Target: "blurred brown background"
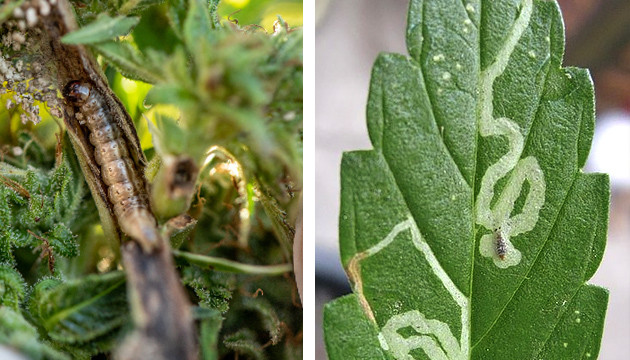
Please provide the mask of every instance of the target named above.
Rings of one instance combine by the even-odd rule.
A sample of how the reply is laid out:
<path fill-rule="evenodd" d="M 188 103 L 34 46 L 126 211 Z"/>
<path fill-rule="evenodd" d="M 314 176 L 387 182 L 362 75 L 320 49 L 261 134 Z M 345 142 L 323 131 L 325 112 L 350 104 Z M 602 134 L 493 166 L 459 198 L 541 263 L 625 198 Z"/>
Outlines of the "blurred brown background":
<path fill-rule="evenodd" d="M 380 51 L 405 53 L 404 36 L 408 0 L 316 0 L 317 14 L 316 45 L 316 190 L 316 231 L 317 359 L 326 359 L 322 337 L 321 324 L 322 306 L 332 299 L 350 291 L 338 257 L 337 219 L 339 207 L 339 165 L 342 151 L 371 148 L 365 123 L 365 110 L 371 66 Z M 630 0 L 559 0 L 565 20 L 567 44 L 564 65 L 590 68 L 595 84 L 597 100 L 597 118 L 596 133 L 587 170 L 610 173 L 613 191 L 608 243 L 602 264 L 591 282 L 608 288 L 611 294 L 599 359 L 608 360 L 627 359 L 630 353 L 630 77 Z"/>

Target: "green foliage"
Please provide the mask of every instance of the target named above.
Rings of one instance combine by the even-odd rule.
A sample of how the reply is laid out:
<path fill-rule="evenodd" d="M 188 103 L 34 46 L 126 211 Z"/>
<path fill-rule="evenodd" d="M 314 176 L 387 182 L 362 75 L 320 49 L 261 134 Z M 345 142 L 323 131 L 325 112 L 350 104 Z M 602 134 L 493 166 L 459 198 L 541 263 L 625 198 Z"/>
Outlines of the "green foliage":
<path fill-rule="evenodd" d="M 229 309 L 229 305 L 235 285 L 235 280 L 233 276 L 219 273 L 211 271 L 212 272 L 203 271 L 196 267 L 192 266 L 188 266 L 183 269 L 183 275 L 182 279 L 185 284 L 193 289 L 199 299 L 198 303 L 202 308 L 215 310 L 225 314 Z"/>
<path fill-rule="evenodd" d="M 87 206 L 83 201 L 87 189 L 76 165 L 69 158 L 74 154 L 66 152 L 71 150 L 66 142 L 63 152 L 58 155 L 59 160 L 51 169 L 49 161 L 50 157 L 32 135 L 22 131 L 18 136 L 21 152 L 21 156 L 7 156 L 4 162 L 0 163 L 0 237 L 2 245 L 0 252 L 0 260 L 14 263 L 15 261 L 11 250 L 16 247 L 42 247 L 44 252 L 50 246 L 53 256 L 74 257 L 78 254 L 78 244 L 68 224 L 81 224 L 76 221 L 79 212 Z"/>
<path fill-rule="evenodd" d="M 102 42 L 104 43 L 94 44 L 94 48 L 101 55 L 111 63 L 116 65 L 121 74 L 129 78 L 152 83 L 156 82 L 160 80 L 155 74 L 154 69 L 149 66 L 145 66 L 142 64 L 146 61 L 133 46 L 125 42 Z"/>
<path fill-rule="evenodd" d="M 222 324 L 223 318 L 218 310 L 202 308 L 197 308 L 196 315 L 195 317 L 201 321 L 200 328 L 200 340 L 202 356 L 202 360 L 218 360 L 218 353 L 219 333 Z"/>
<path fill-rule="evenodd" d="M 88 44 L 127 77 L 155 84 L 146 99 L 146 104 L 174 104 L 182 110 L 180 125 L 186 132 L 169 133 L 169 123 L 160 122 L 157 128 L 165 137 L 160 155 L 185 153 L 179 144 L 187 144 L 186 152 L 201 165 L 211 144 L 225 147 L 242 162 L 248 177 L 254 174 L 276 188 L 275 180 L 287 170 L 296 182 L 301 182 L 302 66 L 302 30 L 289 30 L 288 25 L 279 26 L 279 32 L 271 36 L 263 31 L 245 31 L 233 26 L 218 27 L 216 12 L 201 0 L 187 2 L 174 1 L 168 6 L 153 7 L 145 13 L 132 33 L 136 43 L 114 40 L 135 25 L 135 18 L 102 16 L 84 28 L 63 38 L 68 42 Z M 86 11 L 84 20 L 90 17 Z M 147 37 L 157 41 L 146 41 Z"/>
<path fill-rule="evenodd" d="M 95 21 L 80 29 L 63 37 L 61 42 L 68 44 L 93 44 L 105 41 L 120 36 L 127 35 L 130 31 L 140 20 L 136 17 L 128 17 L 120 16 L 113 18 L 110 17 L 106 14 L 101 14 Z"/>
<path fill-rule="evenodd" d="M 283 334 L 282 324 L 270 303 L 264 299 L 254 299 L 248 298 L 243 301 L 244 309 L 255 311 L 262 321 L 262 325 L 269 334 L 271 344 L 275 345 L 280 341 Z"/>
<path fill-rule="evenodd" d="M 244 329 L 229 335 L 224 340 L 224 345 L 229 349 L 241 354 L 243 354 L 253 359 L 260 360 L 266 359 L 262 345 L 257 342 L 255 333 L 248 329 Z"/>
<path fill-rule="evenodd" d="M 591 143 L 594 125 L 593 85 L 586 69 L 561 68 L 564 40 L 561 16 L 556 2 L 529 0 L 478 2 L 411 0 L 406 34 L 409 55 L 381 54 L 374 65 L 367 108 L 368 128 L 374 150 L 345 153 L 341 167 L 340 247 L 342 260 L 355 293 L 326 305 L 324 326 L 329 359 L 351 358 L 374 359 L 572 359 L 597 357 L 608 299 L 607 290 L 586 283 L 598 268 L 605 246 L 610 189 L 606 174 L 586 174 L 582 171 Z"/>
<path fill-rule="evenodd" d="M 93 341 L 101 341 L 102 337 L 119 328 L 127 317 L 127 303 L 124 272 L 112 272 L 102 275 L 89 275 L 81 279 L 62 283 L 53 279 L 42 281 L 35 286 L 34 292 L 29 301 L 29 309 L 37 324 L 44 329 L 50 338 L 63 344 L 78 344 Z"/>
<path fill-rule="evenodd" d="M 187 144 L 186 153 L 201 164 L 210 145 L 223 146 L 243 162 L 247 173 L 272 182 L 287 169 L 297 182 L 301 173 L 301 143 L 302 63 L 301 59 L 302 37 L 300 30 L 288 31 L 285 25 L 274 36 L 258 31 L 247 32 L 231 26 L 215 28 L 216 13 L 201 11 L 207 7 L 204 2 L 197 0 L 188 4 L 178 3 L 171 8 L 155 7 L 144 16 L 159 19 L 159 27 L 152 22 L 140 20 L 140 24 L 132 31 L 137 48 L 126 41 L 103 42 L 101 37 L 92 47 L 126 76 L 156 84 L 147 97 L 146 104 L 174 104 L 182 110 L 180 126 L 188 131 L 184 133 L 168 133 L 170 123 L 161 122 L 156 125 L 165 137 L 161 155 L 185 153 L 179 144 Z M 109 22 L 111 28 L 122 26 L 128 19 L 118 18 L 117 26 Z M 148 35 L 160 42 L 147 42 L 142 39 Z M 82 43 L 95 43 L 90 36 Z M 89 27 L 100 28 L 101 20 Z"/>
<path fill-rule="evenodd" d="M 86 27 L 65 37 L 87 44 L 126 77 L 154 84 L 144 99 L 140 99 L 142 111 L 157 105 L 175 105 L 179 111 L 174 114 L 161 113 L 159 106 L 147 113 L 156 124 L 148 126 L 157 155 L 162 159 L 169 159 L 175 156 L 186 156 L 192 159 L 198 168 L 203 166 L 212 146 L 219 146 L 228 151 L 241 166 L 244 180 L 249 184 L 258 183 L 286 209 L 293 200 L 287 197 L 287 186 L 300 188 L 302 161 L 302 29 L 292 29 L 280 18 L 275 33 L 269 34 L 257 27 L 239 27 L 227 21 L 221 25 L 218 16 L 216 2 L 207 3 L 199 0 L 185 2 L 174 0 L 139 13 L 140 21 L 127 38 L 118 40 L 116 35 L 124 33 L 135 23 L 134 19 L 122 17 L 105 17 L 89 22 L 94 11 L 79 10 L 80 18 L 87 23 Z M 164 195 L 159 199 L 156 211 L 160 216 L 169 217 L 175 215 L 166 209 L 179 213 L 181 208 L 189 205 L 191 193 L 181 199 Z M 156 194 L 171 186 L 162 179 L 164 173 L 159 173 L 155 182 Z M 136 122 L 144 123 L 144 119 L 132 115 Z M 96 36 L 91 29 L 105 29 Z M 115 34 L 105 41 L 104 34 Z"/>
<path fill-rule="evenodd" d="M 54 349 L 50 346 L 44 343 L 39 342 L 37 331 L 28 321 L 26 321 L 19 311 L 6 307 L 0 307 L 0 343 L 11 347 L 20 351 L 31 359 L 69 360 L 70 357 Z"/>
<path fill-rule="evenodd" d="M 267 6 L 276 18 L 278 1 L 253 2 L 239 14 L 240 25 L 226 19 L 231 5 L 192 0 L 72 0 L 80 29 L 62 38 L 66 44 L 83 44 L 97 55 L 111 88 L 119 97 L 136 125 L 143 148 L 151 164 L 146 173 L 154 189 L 160 189 L 160 177 L 170 156 L 190 157 L 199 171 L 189 198 L 175 206 L 175 201 L 158 196 L 154 211 L 161 213 L 161 232 L 170 235 L 179 272 L 194 307 L 203 359 L 230 358 L 237 354 L 259 358 L 300 359 L 302 316 L 291 272 L 292 226 L 296 211 L 292 188 L 301 188 L 302 106 L 302 31 L 282 24 L 273 36 L 243 19 L 268 19 Z M 110 357 L 132 327 L 123 272 L 111 271 L 120 267 L 118 244 L 106 243 L 97 213 L 73 151 L 63 135 L 59 146 L 54 136 L 59 121 L 43 110 L 47 107 L 41 102 L 42 123 L 20 125 L 21 108 L 3 108 L 12 93 L 6 94 L 3 88 L 0 115 L 0 290 L 0 311 L 7 312 L 0 323 L 0 344 L 10 346 L 33 358 L 88 359 L 96 355 Z M 15 67 L 20 60 L 27 69 L 38 50 L 26 47 L 18 51 L 0 45 L 4 58 Z M 206 158 L 209 148 L 222 150 Z M 0 21 L 7 8 L 0 4 Z M 166 216 L 159 208 L 171 209 Z"/>
<path fill-rule="evenodd" d="M 0 264 L 0 303 L 2 306 L 11 308 L 14 310 L 19 310 L 19 305 L 25 296 L 26 289 L 26 285 L 20 273 L 12 268 L 10 265 L 4 264 Z"/>

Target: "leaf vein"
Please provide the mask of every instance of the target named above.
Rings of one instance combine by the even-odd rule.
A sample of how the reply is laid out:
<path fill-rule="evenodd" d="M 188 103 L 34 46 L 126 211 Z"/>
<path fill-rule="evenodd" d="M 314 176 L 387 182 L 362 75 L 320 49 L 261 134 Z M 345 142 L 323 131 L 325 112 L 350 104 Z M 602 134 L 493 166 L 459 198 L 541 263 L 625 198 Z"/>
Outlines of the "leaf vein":
<path fill-rule="evenodd" d="M 122 279 L 103 291 L 93 296 L 82 302 L 68 308 L 57 313 L 52 316 L 45 322 L 46 328 L 49 328 L 53 326 L 64 318 L 78 310 L 80 310 L 87 306 L 92 304 L 100 299 L 114 290 L 126 281 Z"/>

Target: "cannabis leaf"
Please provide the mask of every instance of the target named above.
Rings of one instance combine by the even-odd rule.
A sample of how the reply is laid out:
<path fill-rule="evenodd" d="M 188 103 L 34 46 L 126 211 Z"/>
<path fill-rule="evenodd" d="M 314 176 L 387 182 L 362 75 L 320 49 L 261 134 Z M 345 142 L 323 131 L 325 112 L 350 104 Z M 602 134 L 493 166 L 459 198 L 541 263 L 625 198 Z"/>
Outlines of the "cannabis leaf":
<path fill-rule="evenodd" d="M 257 360 L 262 360 L 266 359 L 263 350 L 263 346 L 256 341 L 256 337 L 254 332 L 248 329 L 243 329 L 235 333 L 226 336 L 224 340 L 224 345 L 228 348 L 240 354 L 245 354 L 249 358 Z"/>
<path fill-rule="evenodd" d="M 66 35 L 62 38 L 62 42 L 68 44 L 92 44 L 106 41 L 119 36 L 127 35 L 132 28 L 139 23 L 139 18 L 135 17 L 129 17 L 119 16 L 112 18 L 106 14 L 102 14 L 95 21 L 80 29 Z"/>
<path fill-rule="evenodd" d="M 15 270 L 8 264 L 0 264 L 0 305 L 17 310 L 19 310 L 19 305 L 25 296 L 25 283 L 20 273 Z"/>
<path fill-rule="evenodd" d="M 29 301 L 29 310 L 33 317 L 34 322 L 45 331 L 49 337 L 57 342 L 59 346 L 68 350 L 80 350 L 92 354 L 104 351 L 110 348 L 114 341 L 122 324 L 128 320 L 127 299 L 125 284 L 125 275 L 121 272 L 113 272 L 101 275 L 91 274 L 80 279 L 63 283 L 56 279 L 44 279 L 36 285 Z"/>
<path fill-rule="evenodd" d="M 205 308 L 194 308 L 194 312 L 195 318 L 201 320 L 200 329 L 201 344 L 202 360 L 218 360 L 217 348 L 219 341 L 219 333 L 223 322 L 223 318 L 218 310 Z"/>
<path fill-rule="evenodd" d="M 410 1 L 406 43 L 411 57 L 383 53 L 374 65 L 367 111 L 369 131 L 374 150 L 345 153 L 343 160 L 340 229 L 341 258 L 355 292 L 326 306 L 324 323 L 330 359 L 356 358 L 367 359 L 572 359 L 597 357 L 608 296 L 605 289 L 585 284 L 599 266 L 606 240 L 609 187 L 607 175 L 582 173 L 594 129 L 594 108 L 592 84 L 587 70 L 561 67 L 564 39 L 561 16 L 556 2 L 532 0 L 510 1 Z"/>
<path fill-rule="evenodd" d="M 63 142 L 54 167 L 50 167 L 45 159 L 49 158 L 31 133 L 21 132 L 19 136 L 24 150 L 21 157 L 7 157 L 4 162 L 0 162 L 0 260 L 12 263 L 15 262 L 12 250 L 19 247 L 30 246 L 44 248 L 43 253 L 51 249 L 53 257 L 59 255 L 70 258 L 78 255 L 78 243 L 69 226 L 73 223 L 72 230 L 79 230 L 82 224 L 80 217 L 87 220 L 88 216 L 79 216 L 91 203 L 83 201 L 87 191 L 84 180 L 78 175 L 78 165 L 70 150 L 70 145 L 67 140 Z"/>

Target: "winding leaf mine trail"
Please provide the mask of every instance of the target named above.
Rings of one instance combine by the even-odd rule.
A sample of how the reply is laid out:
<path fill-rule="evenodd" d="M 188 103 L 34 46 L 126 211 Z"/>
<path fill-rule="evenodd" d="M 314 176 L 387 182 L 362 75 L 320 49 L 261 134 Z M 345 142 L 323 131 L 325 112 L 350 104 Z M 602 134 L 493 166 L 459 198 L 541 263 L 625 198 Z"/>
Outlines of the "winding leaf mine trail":
<path fill-rule="evenodd" d="M 369 318 L 375 322 L 374 316 L 368 302 L 363 293 L 362 284 L 360 280 L 360 261 L 377 254 L 392 243 L 403 231 L 410 231 L 413 246 L 422 254 L 434 273 L 460 309 L 462 328 L 459 342 L 455 337 L 447 323 L 434 319 L 429 319 L 417 309 L 391 317 L 379 332 L 379 341 L 382 348 L 392 353 L 396 359 L 408 359 L 409 354 L 412 350 L 420 348 L 432 359 L 466 359 L 470 351 L 469 346 L 469 313 L 470 309 L 469 300 L 457 287 L 442 267 L 428 244 L 422 236 L 413 218 L 409 216 L 407 220 L 397 224 L 387 236 L 380 242 L 367 250 L 355 255 L 353 261 L 357 277 L 353 277 L 354 285 L 360 303 Z M 400 334 L 399 330 L 412 326 L 421 335 L 405 337 Z"/>
<path fill-rule="evenodd" d="M 121 251 L 126 274 L 129 300 L 135 326 L 135 331 L 125 339 L 117 354 L 119 359 L 196 359 L 198 354 L 196 339 L 189 302 L 177 276 L 168 244 L 158 231 L 157 224 L 148 204 L 144 174 L 145 159 L 132 121 L 122 104 L 111 91 L 100 71 L 98 64 L 88 51 L 80 45 L 67 45 L 60 42 L 61 37 L 77 28 L 70 4 L 65 0 L 59 0 L 51 8 L 50 14 L 39 19 L 44 31 L 42 47 L 48 51 L 56 66 L 57 72 L 52 76 L 59 90 L 74 82 L 90 88 L 87 99 L 90 105 L 87 111 L 83 104 L 66 97 L 64 121 L 84 175 L 97 205 L 103 228 L 108 237 L 121 242 Z M 103 155 L 115 155 L 116 164 L 133 165 L 134 171 L 102 165 Z M 105 145 L 104 136 L 119 149 L 115 154 L 95 147 Z M 120 200 L 121 189 L 132 195 L 131 200 Z M 72 95 L 79 96 L 83 88 L 75 87 Z M 99 129 L 87 126 L 89 121 L 99 125 Z M 37 6 L 27 2 L 24 6 Z"/>
<path fill-rule="evenodd" d="M 523 33 L 529 24 L 533 8 L 533 0 L 524 0 L 521 4 L 521 10 L 504 45 L 491 65 L 481 73 L 479 105 L 480 109 L 479 132 L 482 137 L 501 136 L 508 138 L 509 151 L 495 163 L 488 168 L 481 181 L 480 191 L 476 200 L 476 222 L 491 231 L 499 231 L 499 236 L 487 234 L 482 237 L 479 248 L 481 255 L 493 258 L 495 266 L 502 268 L 518 265 L 521 260 L 521 252 L 510 243 L 510 238 L 533 229 L 538 221 L 539 212 L 545 201 L 545 184 L 544 175 L 535 157 L 530 156 L 520 160 L 524 147 L 524 138 L 518 125 L 509 118 L 493 118 L 494 81 L 505 71 L 510 57 Z M 530 183 L 530 188 L 521 213 L 510 218 L 515 203 L 526 180 Z M 511 170 L 512 174 L 493 208 L 490 204 L 495 195 L 494 188 L 498 181 L 507 175 Z M 496 252 L 498 238 L 505 242 L 505 253 L 501 259 Z"/>

